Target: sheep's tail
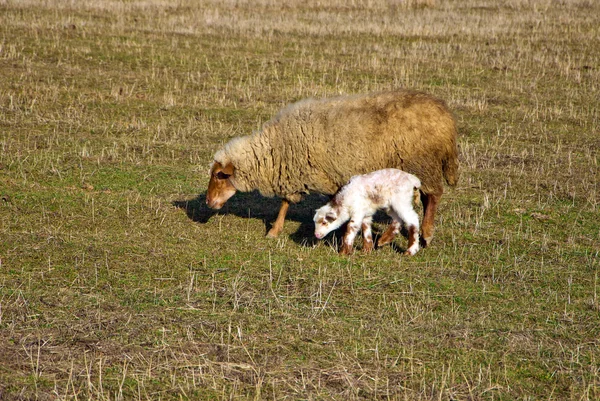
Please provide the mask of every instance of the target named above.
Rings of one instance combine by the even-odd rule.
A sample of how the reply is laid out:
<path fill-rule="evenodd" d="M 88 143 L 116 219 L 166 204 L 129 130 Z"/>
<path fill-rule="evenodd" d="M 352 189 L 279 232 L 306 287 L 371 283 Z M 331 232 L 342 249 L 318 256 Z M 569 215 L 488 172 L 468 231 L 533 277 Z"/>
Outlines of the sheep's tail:
<path fill-rule="evenodd" d="M 453 187 L 457 184 L 459 177 L 459 169 L 458 152 L 457 147 L 454 142 L 453 145 L 448 153 L 446 158 L 442 162 L 442 170 L 444 178 L 447 184 Z"/>

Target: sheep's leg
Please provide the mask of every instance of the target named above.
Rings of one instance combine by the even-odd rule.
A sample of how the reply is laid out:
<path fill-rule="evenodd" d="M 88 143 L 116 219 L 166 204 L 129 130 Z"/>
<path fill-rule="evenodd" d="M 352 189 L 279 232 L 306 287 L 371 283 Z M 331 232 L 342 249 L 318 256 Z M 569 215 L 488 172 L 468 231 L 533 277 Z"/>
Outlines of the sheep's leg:
<path fill-rule="evenodd" d="M 377 245 L 379 247 L 386 245 L 392 242 L 397 234 L 400 232 L 401 224 L 399 221 L 393 220 L 392 222 L 386 231 L 379 239 Z"/>
<path fill-rule="evenodd" d="M 372 217 L 367 217 L 363 219 L 361 228 L 363 236 L 363 252 L 368 253 L 373 250 L 373 243 L 371 226 L 372 222 Z"/>
<path fill-rule="evenodd" d="M 272 227 L 267 234 L 267 237 L 276 238 L 282 231 L 285 219 L 289 206 L 290 202 L 283 198 L 281 205 L 278 215 Z"/>
<path fill-rule="evenodd" d="M 347 225 L 347 227 L 342 246 L 339 253 L 343 255 L 347 255 L 352 253 L 353 249 L 353 245 L 356 235 L 360 229 L 362 221 L 362 217 L 358 219 L 352 218 Z"/>
<path fill-rule="evenodd" d="M 423 205 L 424 215 L 421 228 L 421 243 L 422 247 L 428 246 L 431 242 L 433 237 L 434 229 L 434 220 L 437 209 L 442 193 L 432 194 L 426 194 L 421 191 L 421 201 Z"/>

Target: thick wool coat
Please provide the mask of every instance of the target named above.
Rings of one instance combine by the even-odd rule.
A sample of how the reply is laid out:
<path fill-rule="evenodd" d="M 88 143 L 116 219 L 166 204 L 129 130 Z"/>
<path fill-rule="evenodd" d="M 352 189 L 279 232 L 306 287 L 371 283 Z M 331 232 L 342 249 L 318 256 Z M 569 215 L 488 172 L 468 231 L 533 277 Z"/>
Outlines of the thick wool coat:
<path fill-rule="evenodd" d="M 345 96 L 327 99 L 306 99 L 285 107 L 259 131 L 247 136 L 234 138 L 215 154 L 214 160 L 224 165 L 231 163 L 236 170 L 230 180 L 238 191 L 257 191 L 266 196 L 280 196 L 292 202 L 298 202 L 302 195 L 311 192 L 333 194 L 346 183 L 352 176 L 386 168 L 396 168 L 413 174 L 421 180 L 421 191 L 427 194 L 442 194 L 444 181 L 454 187 L 458 179 L 457 129 L 454 118 L 443 101 L 424 93 L 405 90 L 397 90 L 363 95 Z"/>

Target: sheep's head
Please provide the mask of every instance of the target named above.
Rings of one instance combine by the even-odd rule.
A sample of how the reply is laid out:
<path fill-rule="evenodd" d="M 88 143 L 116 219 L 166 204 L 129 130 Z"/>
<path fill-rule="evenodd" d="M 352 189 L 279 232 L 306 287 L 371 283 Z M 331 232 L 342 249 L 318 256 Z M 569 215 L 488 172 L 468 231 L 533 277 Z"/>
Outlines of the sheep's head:
<path fill-rule="evenodd" d="M 234 167 L 230 162 L 224 166 L 220 163 L 215 161 L 212 165 L 210 172 L 210 178 L 206 198 L 206 204 L 211 208 L 216 209 L 220 209 L 228 199 L 232 197 L 236 193 L 236 189 L 230 179 L 234 172 Z"/>
<path fill-rule="evenodd" d="M 330 232 L 340 227 L 349 218 L 345 218 L 344 213 L 340 213 L 340 209 L 329 203 L 316 211 L 314 218 L 315 226 L 315 238 L 321 239 L 327 235 Z"/>

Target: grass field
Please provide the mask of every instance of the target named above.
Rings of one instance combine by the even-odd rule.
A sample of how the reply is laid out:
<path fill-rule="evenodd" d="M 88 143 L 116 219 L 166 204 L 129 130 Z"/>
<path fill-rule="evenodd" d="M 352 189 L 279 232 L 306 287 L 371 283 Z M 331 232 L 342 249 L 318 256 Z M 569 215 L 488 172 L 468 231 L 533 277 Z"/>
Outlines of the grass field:
<path fill-rule="evenodd" d="M 592 0 L 381 0 L 138 1 L 0 0 L 0 400 L 360 399 L 409 400 L 600 400 L 600 190 L 600 3 Z M 312 238 L 312 214 L 325 200 L 314 194 L 292 208 L 283 233 L 277 241 L 265 238 L 266 228 L 275 218 L 279 202 L 253 193 L 235 195 L 219 213 L 208 210 L 204 203 L 211 155 L 230 138 L 255 131 L 285 104 L 304 98 L 375 91 L 400 87 L 423 90 L 446 100 L 456 116 L 460 130 L 461 181 L 442 198 L 433 245 L 411 258 L 402 255 L 406 239 L 368 255 L 337 256 L 335 238 L 319 242 Z M 388 222 L 382 220 L 374 226 L 380 234 Z"/>

